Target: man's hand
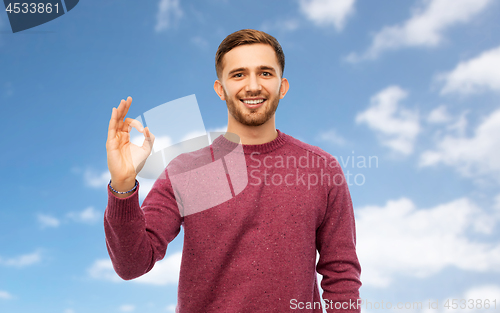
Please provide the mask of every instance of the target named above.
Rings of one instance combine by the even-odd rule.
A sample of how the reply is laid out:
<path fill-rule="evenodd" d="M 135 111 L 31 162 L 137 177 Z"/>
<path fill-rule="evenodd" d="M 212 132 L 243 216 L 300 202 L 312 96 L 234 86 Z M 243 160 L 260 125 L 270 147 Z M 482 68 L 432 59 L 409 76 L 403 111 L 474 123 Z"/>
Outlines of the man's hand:
<path fill-rule="evenodd" d="M 127 191 L 133 188 L 135 184 L 135 178 L 142 168 L 151 152 L 155 138 L 148 128 L 144 128 L 139 121 L 129 118 L 124 119 L 132 102 L 132 98 L 128 97 L 126 101 L 122 99 L 118 108 L 113 108 L 108 130 L 108 136 L 106 144 L 108 169 L 111 175 L 111 186 L 118 191 Z M 134 127 L 140 132 L 144 134 L 144 141 L 141 147 L 130 142 L 130 131 Z"/>

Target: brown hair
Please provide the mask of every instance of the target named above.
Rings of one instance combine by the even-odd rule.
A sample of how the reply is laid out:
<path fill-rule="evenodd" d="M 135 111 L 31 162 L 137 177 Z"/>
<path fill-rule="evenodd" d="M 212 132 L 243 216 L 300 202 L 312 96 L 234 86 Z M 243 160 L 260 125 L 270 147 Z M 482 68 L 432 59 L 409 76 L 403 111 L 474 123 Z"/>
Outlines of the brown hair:
<path fill-rule="evenodd" d="M 224 55 L 235 47 L 243 45 L 261 43 L 270 45 L 275 51 L 278 62 L 281 68 L 281 77 L 283 75 L 285 64 L 285 57 L 281 46 L 277 40 L 273 36 L 261 31 L 250 29 L 242 29 L 227 36 L 220 44 L 216 53 L 215 60 L 215 65 L 218 78 L 220 79 L 223 65 L 222 63 Z"/>

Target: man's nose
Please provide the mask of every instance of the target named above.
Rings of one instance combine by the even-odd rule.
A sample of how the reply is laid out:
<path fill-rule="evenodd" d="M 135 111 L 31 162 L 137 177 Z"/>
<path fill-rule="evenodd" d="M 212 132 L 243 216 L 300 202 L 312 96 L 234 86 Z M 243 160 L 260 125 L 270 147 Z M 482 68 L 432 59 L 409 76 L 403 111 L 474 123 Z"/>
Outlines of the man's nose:
<path fill-rule="evenodd" d="M 251 74 L 248 79 L 248 82 L 246 87 L 246 91 L 251 92 L 255 92 L 260 91 L 262 87 L 260 83 L 257 75 L 253 74 Z"/>

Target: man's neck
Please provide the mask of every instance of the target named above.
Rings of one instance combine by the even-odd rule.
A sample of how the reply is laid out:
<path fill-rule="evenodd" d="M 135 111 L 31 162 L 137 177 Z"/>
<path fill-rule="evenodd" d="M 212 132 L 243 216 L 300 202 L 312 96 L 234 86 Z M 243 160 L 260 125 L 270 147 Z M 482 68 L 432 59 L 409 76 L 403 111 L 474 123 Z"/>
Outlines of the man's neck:
<path fill-rule="evenodd" d="M 229 113 L 227 133 L 233 133 L 239 136 L 242 144 L 251 145 L 263 144 L 271 141 L 277 138 L 278 134 L 275 127 L 275 120 L 274 116 L 265 123 L 259 126 L 249 126 L 242 124 L 234 119 Z"/>

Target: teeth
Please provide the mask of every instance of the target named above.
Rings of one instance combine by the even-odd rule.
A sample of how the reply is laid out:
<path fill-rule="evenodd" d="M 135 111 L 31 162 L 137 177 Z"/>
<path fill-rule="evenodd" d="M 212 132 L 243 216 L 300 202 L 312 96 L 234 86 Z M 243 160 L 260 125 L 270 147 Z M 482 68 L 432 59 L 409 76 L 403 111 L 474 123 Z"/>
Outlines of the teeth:
<path fill-rule="evenodd" d="M 249 104 L 258 104 L 264 102 L 264 99 L 260 99 L 258 100 L 243 100 L 244 103 Z"/>

